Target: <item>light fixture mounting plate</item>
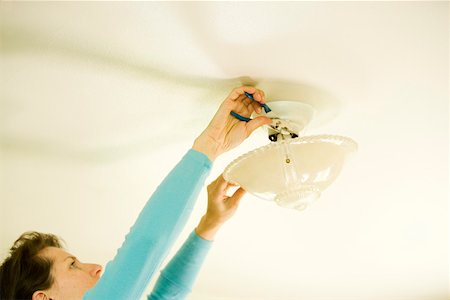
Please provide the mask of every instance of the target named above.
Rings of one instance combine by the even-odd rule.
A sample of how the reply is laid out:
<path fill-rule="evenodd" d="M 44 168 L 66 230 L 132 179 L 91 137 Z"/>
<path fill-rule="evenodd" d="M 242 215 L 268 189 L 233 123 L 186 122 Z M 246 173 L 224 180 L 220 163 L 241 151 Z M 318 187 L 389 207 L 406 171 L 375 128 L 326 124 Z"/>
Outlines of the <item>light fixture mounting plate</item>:
<path fill-rule="evenodd" d="M 310 105 L 299 101 L 287 100 L 275 100 L 267 103 L 272 111 L 266 114 L 262 113 L 261 115 L 266 115 L 274 120 L 273 124 L 277 123 L 281 123 L 280 127 L 285 128 L 285 131 L 291 133 L 290 138 L 299 136 L 311 121 L 316 113 L 315 109 Z M 280 132 L 268 126 L 269 139 L 273 141 L 281 140 L 277 137 Z M 286 134 L 282 135 L 286 137 Z"/>

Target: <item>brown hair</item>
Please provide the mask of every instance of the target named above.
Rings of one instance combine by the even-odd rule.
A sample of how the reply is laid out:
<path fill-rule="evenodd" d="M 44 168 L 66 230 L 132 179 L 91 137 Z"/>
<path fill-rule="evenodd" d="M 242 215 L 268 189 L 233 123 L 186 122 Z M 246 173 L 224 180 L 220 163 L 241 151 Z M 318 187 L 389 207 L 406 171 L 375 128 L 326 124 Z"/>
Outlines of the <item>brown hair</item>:
<path fill-rule="evenodd" d="M 24 232 L 14 243 L 10 250 L 9 255 L 3 262 L 0 268 L 0 299 L 31 299 L 34 292 L 41 290 L 45 290 L 51 287 L 53 283 L 53 279 L 51 272 L 53 261 L 47 258 L 38 255 L 40 251 L 47 247 L 55 247 L 62 248 L 62 244 L 59 238 L 55 235 L 36 232 Z"/>

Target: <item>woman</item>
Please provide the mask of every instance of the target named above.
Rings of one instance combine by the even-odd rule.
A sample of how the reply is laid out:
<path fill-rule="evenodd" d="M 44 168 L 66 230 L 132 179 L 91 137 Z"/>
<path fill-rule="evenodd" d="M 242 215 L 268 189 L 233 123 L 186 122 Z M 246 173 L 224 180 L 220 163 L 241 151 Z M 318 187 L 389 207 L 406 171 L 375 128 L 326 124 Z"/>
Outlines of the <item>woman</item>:
<path fill-rule="evenodd" d="M 17 240 L 0 268 L 0 299 L 31 299 L 35 300 L 64 299 L 139 299 L 187 221 L 196 199 L 217 156 L 237 146 L 257 128 L 272 121 L 266 117 L 258 117 L 246 123 L 233 118 L 229 112 L 234 111 L 243 116 L 249 117 L 254 111 L 261 112 L 260 104 L 264 103 L 264 92 L 253 87 L 244 86 L 233 90 L 223 102 L 207 127 L 196 139 L 192 147 L 158 187 L 144 207 L 113 260 L 108 263 L 101 278 L 102 267 L 98 265 L 81 263 L 78 259 L 64 250 L 56 236 L 36 232 L 26 233 Z M 154 289 L 147 299 L 183 299 L 188 295 L 216 232 L 234 214 L 245 191 L 240 187 L 230 198 L 226 194 L 229 184 L 220 176 L 208 186 L 208 206 L 207 211 L 181 248 L 161 273 Z M 252 94 L 256 101 L 252 101 L 245 96 L 245 92 Z"/>

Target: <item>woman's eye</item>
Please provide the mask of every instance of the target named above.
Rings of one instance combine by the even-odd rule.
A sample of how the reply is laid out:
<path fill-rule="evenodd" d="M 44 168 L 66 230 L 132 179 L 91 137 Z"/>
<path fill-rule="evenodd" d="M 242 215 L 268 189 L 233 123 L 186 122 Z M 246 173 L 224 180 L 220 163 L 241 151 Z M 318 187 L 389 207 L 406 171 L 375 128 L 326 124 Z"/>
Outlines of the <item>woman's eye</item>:
<path fill-rule="evenodd" d="M 76 261 L 73 261 L 70 266 L 72 268 L 76 268 Z"/>

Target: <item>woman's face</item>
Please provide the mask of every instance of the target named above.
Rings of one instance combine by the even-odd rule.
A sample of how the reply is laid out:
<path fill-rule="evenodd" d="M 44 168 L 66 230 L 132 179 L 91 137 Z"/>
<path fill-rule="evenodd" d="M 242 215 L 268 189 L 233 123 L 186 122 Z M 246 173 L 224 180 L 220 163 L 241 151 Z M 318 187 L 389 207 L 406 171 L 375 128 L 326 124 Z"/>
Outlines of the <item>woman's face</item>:
<path fill-rule="evenodd" d="M 60 248 L 54 247 L 47 247 L 41 251 L 40 255 L 50 258 L 53 262 L 51 273 L 54 279 L 54 282 L 50 289 L 43 291 L 38 291 L 34 293 L 33 300 L 46 299 L 55 299 L 53 300 L 65 299 L 69 300 L 76 299 L 81 299 L 87 290 L 93 287 L 99 279 L 101 274 L 102 268 L 100 265 L 94 264 L 81 263 L 77 258 Z"/>

